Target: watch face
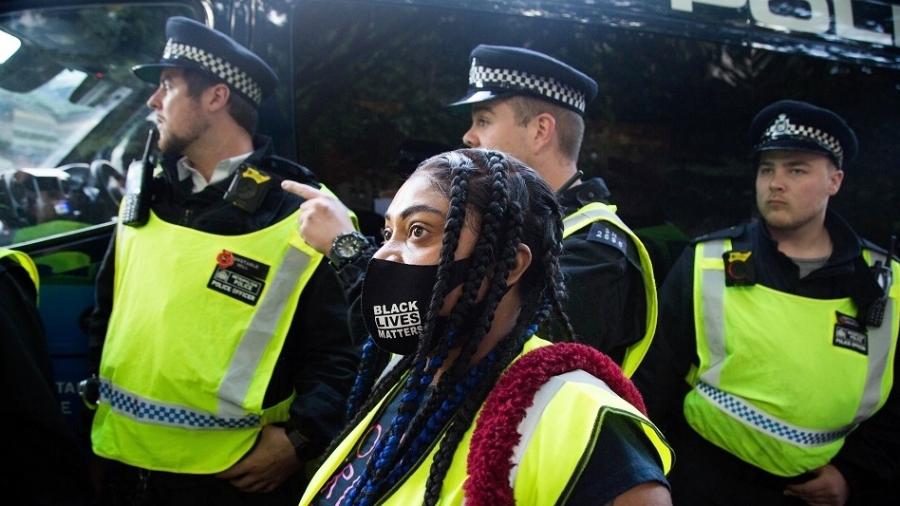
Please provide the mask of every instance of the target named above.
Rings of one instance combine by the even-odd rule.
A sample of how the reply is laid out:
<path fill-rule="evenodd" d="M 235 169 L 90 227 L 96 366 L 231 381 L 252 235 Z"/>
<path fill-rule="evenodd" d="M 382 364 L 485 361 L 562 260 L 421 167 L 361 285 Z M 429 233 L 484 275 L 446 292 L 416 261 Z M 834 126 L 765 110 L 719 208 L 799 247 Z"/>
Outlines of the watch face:
<path fill-rule="evenodd" d="M 365 240 L 356 233 L 351 233 L 351 234 L 340 236 L 335 241 L 332 250 L 332 256 L 339 259 L 346 259 L 351 258 L 360 252 L 364 244 Z"/>

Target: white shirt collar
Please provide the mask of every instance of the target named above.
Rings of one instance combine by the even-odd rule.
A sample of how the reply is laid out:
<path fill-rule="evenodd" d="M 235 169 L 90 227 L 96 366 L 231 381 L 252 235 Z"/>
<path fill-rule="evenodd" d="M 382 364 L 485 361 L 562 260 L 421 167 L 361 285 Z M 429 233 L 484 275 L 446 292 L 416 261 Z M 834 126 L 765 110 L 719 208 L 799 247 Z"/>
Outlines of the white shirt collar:
<path fill-rule="evenodd" d="M 186 156 L 179 159 L 177 163 L 178 179 L 182 181 L 187 178 L 191 178 L 192 184 L 192 193 L 198 193 L 208 186 L 224 180 L 230 176 L 242 162 L 252 154 L 252 152 L 249 152 L 219 161 L 214 169 L 211 179 L 207 182 L 201 173 L 191 166 Z"/>

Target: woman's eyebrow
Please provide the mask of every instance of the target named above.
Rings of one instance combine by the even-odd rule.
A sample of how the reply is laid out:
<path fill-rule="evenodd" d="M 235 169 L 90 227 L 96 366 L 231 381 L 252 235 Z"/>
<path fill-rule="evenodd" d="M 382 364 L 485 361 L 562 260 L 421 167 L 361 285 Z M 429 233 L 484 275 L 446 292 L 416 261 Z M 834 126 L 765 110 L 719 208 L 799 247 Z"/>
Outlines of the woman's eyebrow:
<path fill-rule="evenodd" d="M 444 216 L 445 212 L 439 209 L 423 204 L 418 204 L 405 208 L 400 214 L 400 219 L 405 219 L 414 214 L 422 212 L 430 213 L 439 215 Z M 391 219 L 391 215 L 386 213 L 384 217 L 386 221 Z"/>

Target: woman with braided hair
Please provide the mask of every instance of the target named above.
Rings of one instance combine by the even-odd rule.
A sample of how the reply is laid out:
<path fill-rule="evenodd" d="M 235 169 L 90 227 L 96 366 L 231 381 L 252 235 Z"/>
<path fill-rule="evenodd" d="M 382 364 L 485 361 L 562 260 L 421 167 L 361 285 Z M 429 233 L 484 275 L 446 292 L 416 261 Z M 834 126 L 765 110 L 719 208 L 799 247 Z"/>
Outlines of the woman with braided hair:
<path fill-rule="evenodd" d="M 562 230 L 561 213 L 551 190 L 532 169 L 498 152 L 469 149 L 442 154 L 425 161 L 398 191 L 385 216 L 384 241 L 367 266 L 359 305 L 371 336 L 364 346 L 363 361 L 349 403 L 350 423 L 332 445 L 301 501 L 302 505 L 437 504 L 608 504 L 670 504 L 664 475 L 671 463 L 671 452 L 654 426 L 645 418 L 641 397 L 612 361 L 591 347 L 570 343 L 551 345 L 534 334 L 549 314 L 567 323 L 559 302 L 564 290 L 558 267 Z M 317 197 L 303 190 L 288 188 L 311 200 Z M 383 350 L 394 357 L 385 368 Z"/>

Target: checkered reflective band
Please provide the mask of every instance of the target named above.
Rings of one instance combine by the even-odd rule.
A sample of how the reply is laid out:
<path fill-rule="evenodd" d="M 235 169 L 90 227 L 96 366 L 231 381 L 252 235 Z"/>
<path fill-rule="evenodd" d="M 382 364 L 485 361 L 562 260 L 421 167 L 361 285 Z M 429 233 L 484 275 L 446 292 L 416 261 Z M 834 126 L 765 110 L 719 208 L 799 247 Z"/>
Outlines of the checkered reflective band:
<path fill-rule="evenodd" d="M 474 58 L 470 69 L 469 84 L 478 88 L 483 88 L 487 86 L 497 86 L 517 90 L 526 90 L 556 101 L 563 103 L 584 113 L 586 106 L 586 98 L 584 94 L 569 86 L 549 77 L 545 77 L 517 70 L 487 67 L 478 64 Z"/>
<path fill-rule="evenodd" d="M 239 418 L 230 418 L 219 417 L 209 413 L 200 412 L 181 406 L 166 405 L 146 399 L 112 386 L 108 381 L 102 380 L 100 388 L 100 401 L 109 403 L 110 407 L 118 413 L 143 423 L 172 426 L 188 429 L 239 429 L 259 427 L 261 423 L 261 417 L 257 415 L 249 415 Z"/>
<path fill-rule="evenodd" d="M 246 73 L 229 62 L 200 48 L 177 42 L 170 38 L 165 47 L 163 55 L 163 60 L 185 58 L 200 64 L 204 68 L 223 80 L 230 86 L 247 96 L 256 106 L 262 101 L 262 90 L 258 83 Z"/>
<path fill-rule="evenodd" d="M 785 137 L 814 142 L 834 154 L 840 164 L 842 163 L 843 153 L 840 143 L 836 138 L 826 132 L 814 127 L 794 124 L 785 114 L 780 114 L 764 132 L 760 143 Z"/>
<path fill-rule="evenodd" d="M 774 418 L 738 398 L 704 382 L 698 382 L 695 388 L 704 397 L 713 403 L 724 412 L 741 422 L 765 433 L 773 437 L 794 445 L 811 447 L 825 445 L 843 438 L 851 431 L 852 426 L 830 431 L 823 431 L 800 428 L 783 421 Z"/>

